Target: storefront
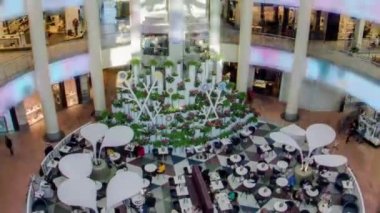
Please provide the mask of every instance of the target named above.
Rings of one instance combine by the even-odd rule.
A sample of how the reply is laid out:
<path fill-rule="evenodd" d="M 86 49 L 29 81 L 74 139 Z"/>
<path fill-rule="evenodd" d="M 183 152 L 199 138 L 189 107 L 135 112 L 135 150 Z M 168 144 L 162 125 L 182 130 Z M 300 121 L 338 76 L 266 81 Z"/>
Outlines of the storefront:
<path fill-rule="evenodd" d="M 275 97 L 279 97 L 281 86 L 282 72 L 270 69 L 265 68 L 255 67 L 253 71 L 250 72 L 254 72 L 254 79 L 252 83 L 252 90 L 254 93 Z"/>

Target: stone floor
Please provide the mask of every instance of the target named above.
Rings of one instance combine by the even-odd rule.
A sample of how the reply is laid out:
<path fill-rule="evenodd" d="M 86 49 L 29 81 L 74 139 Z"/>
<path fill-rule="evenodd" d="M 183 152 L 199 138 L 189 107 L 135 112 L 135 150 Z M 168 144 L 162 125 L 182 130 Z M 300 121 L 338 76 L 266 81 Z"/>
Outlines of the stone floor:
<path fill-rule="evenodd" d="M 41 139 L 43 135 L 44 127 L 43 121 L 34 125 L 29 130 L 9 135 L 13 140 L 15 156 L 11 157 L 3 142 L 0 138 L 0 201 L 1 212 L 10 213 L 15 213 L 24 212 L 25 206 L 27 189 L 30 175 L 38 171 L 41 162 L 43 158 L 43 151 L 45 147 L 45 143 Z M 337 149 L 336 153 L 342 154 L 348 157 L 350 165 L 358 179 L 365 200 L 366 212 L 380 212 L 380 204 L 379 200 L 380 192 L 380 167 L 374 165 L 380 159 L 379 150 L 365 143 L 359 144 L 353 141 L 349 144 L 344 143 L 345 138 L 345 134 L 338 134 L 337 141 Z M 72 131 L 91 120 L 91 113 L 94 108 L 90 105 L 78 105 L 58 113 L 59 121 L 61 129 L 67 133 Z M 280 103 L 275 98 L 261 97 L 258 96 L 252 104 L 261 114 L 263 119 L 278 125 L 286 125 L 285 121 L 281 120 L 280 115 L 284 110 L 284 104 Z M 320 112 L 311 112 L 300 110 L 301 120 L 297 123 L 302 127 L 306 127 L 311 124 L 319 122 L 327 123 L 337 129 L 339 122 L 343 117 L 342 113 Z"/>

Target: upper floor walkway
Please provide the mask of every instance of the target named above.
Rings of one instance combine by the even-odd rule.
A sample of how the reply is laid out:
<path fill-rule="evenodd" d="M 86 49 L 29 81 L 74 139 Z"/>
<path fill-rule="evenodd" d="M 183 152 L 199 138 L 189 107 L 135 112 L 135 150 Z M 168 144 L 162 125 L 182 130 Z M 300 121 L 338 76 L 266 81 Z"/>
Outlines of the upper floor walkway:
<path fill-rule="evenodd" d="M 370 59 L 380 56 L 380 49 L 376 49 L 368 48 L 370 41 L 364 39 L 362 51 L 354 55 L 347 53 L 348 41 L 324 41 L 310 40 L 309 45 L 308 55 L 312 57 L 321 59 L 340 66 L 343 66 L 377 82 L 380 82 L 380 64 L 375 63 Z M 0 52 L 0 86 L 22 74 L 33 70 L 33 56 L 30 50 L 20 50 L 16 51 L 6 51 Z M 49 56 L 51 62 L 56 61 L 87 52 L 87 40 L 85 36 L 84 38 L 62 42 L 52 42 L 48 47 Z M 252 45 L 257 46 L 261 46 L 292 52 L 294 51 L 294 39 L 287 37 L 270 34 L 252 34 Z M 129 32 L 119 33 L 116 25 L 102 25 L 102 46 L 103 50 L 130 45 Z M 239 30 L 227 24 L 223 24 L 221 31 L 221 43 L 228 44 L 233 44 L 237 45 L 239 42 Z M 230 62 L 236 62 L 237 56 L 231 57 L 223 57 Z M 268 58 L 267 60 L 276 60 Z"/>

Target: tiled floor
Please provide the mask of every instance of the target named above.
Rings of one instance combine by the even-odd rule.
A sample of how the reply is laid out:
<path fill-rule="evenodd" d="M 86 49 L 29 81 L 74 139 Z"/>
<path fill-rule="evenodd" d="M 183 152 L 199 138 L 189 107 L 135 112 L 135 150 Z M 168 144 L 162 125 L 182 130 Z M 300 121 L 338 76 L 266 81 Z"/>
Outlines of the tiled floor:
<path fill-rule="evenodd" d="M 45 144 L 42 140 L 44 126 L 42 122 L 31 127 L 29 131 L 22 132 L 11 135 L 14 143 L 15 156 L 11 157 L 8 151 L 5 147 L 4 143 L 0 143 L 0 202 L 1 212 L 10 213 L 15 213 L 24 212 L 26 195 L 29 176 L 37 171 L 43 157 L 43 152 Z M 347 144 L 343 142 L 346 137 L 342 134 L 338 134 L 338 148 L 337 153 L 342 154 L 348 157 L 349 163 L 357 177 L 364 196 L 366 209 L 368 213 L 376 212 L 380 208 L 379 204 L 380 188 L 380 168 L 376 164 L 380 157 L 379 150 L 367 144 L 358 144 L 354 142 Z M 72 131 L 92 119 L 89 114 L 93 111 L 91 105 L 73 107 L 65 111 L 59 112 L 59 122 L 63 131 L 68 132 Z M 262 97 L 258 97 L 252 105 L 261 113 L 262 117 L 269 121 L 279 125 L 287 124 L 279 117 L 285 106 L 272 98 Z M 327 123 L 336 128 L 343 115 L 339 113 L 315 112 L 301 111 L 301 120 L 297 123 L 302 127 L 306 127 L 310 124 L 318 122 L 322 122 Z"/>

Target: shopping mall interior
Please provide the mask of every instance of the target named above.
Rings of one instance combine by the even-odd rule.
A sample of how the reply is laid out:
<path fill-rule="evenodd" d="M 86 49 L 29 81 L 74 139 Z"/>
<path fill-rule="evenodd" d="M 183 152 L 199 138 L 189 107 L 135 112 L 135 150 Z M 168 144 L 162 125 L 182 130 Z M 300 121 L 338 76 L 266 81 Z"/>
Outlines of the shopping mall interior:
<path fill-rule="evenodd" d="M 374 0 L 133 0 L 2 0 L 0 4 L 0 162 L 0 210 L 5 213 L 34 212 L 105 212 L 210 213 L 214 212 L 335 213 L 380 213 L 380 170 L 378 166 L 380 139 L 380 14 L 380 1 Z"/>

